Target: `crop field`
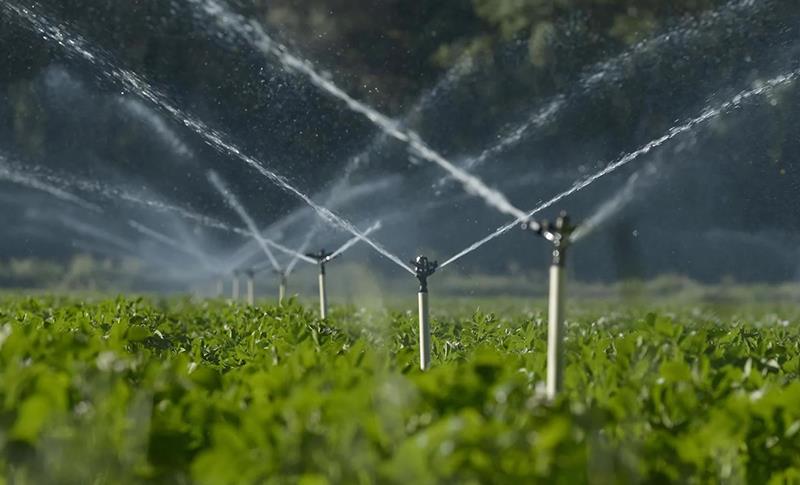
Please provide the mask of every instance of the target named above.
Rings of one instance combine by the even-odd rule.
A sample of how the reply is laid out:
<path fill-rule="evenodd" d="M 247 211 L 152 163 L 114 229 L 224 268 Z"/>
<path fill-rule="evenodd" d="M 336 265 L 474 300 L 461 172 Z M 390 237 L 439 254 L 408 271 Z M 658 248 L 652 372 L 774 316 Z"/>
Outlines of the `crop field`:
<path fill-rule="evenodd" d="M 0 474 L 9 483 L 556 483 L 797 483 L 800 479 L 800 335 L 797 309 L 728 308 L 724 312 L 690 307 L 675 313 L 641 310 L 580 309 L 567 320 L 565 393 L 552 403 L 543 398 L 546 333 L 545 315 L 537 311 L 507 316 L 434 313 L 432 369 L 423 373 L 418 369 L 416 317 L 410 314 L 336 308 L 326 322 L 293 300 L 286 307 L 235 305 L 220 301 L 117 299 L 81 302 L 67 298 L 5 296 L 0 309 Z"/>

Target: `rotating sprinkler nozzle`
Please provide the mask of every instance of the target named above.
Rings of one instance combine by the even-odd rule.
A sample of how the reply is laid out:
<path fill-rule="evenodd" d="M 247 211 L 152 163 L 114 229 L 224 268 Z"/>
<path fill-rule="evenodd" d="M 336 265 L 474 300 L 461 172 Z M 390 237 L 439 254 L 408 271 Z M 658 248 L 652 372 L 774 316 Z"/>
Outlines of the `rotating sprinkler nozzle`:
<path fill-rule="evenodd" d="M 571 243 L 571 235 L 576 230 L 576 226 L 572 225 L 568 214 L 563 210 L 555 222 L 550 222 L 544 219 L 541 223 L 533 222 L 528 222 L 526 227 L 544 237 L 554 244 L 552 265 L 563 267 L 565 264 L 566 252 Z"/>
<path fill-rule="evenodd" d="M 253 269 L 249 269 L 243 272 L 246 276 L 246 293 L 247 303 L 252 306 L 254 303 L 254 282 L 255 272 Z"/>
<path fill-rule="evenodd" d="M 320 315 L 322 319 L 327 319 L 327 297 L 325 281 L 326 275 L 325 265 L 332 260 L 332 253 L 327 252 L 324 248 L 317 253 L 307 253 L 306 256 L 315 260 L 316 260 L 319 267 L 319 284 L 320 306 Z"/>
<path fill-rule="evenodd" d="M 427 278 L 433 275 L 438 267 L 438 262 L 436 261 L 430 262 L 426 256 L 418 256 L 411 264 L 414 268 L 416 277 L 420 284 L 419 293 L 423 292 L 427 293 Z"/>
<path fill-rule="evenodd" d="M 428 277 L 432 276 L 438 267 L 438 261 L 430 262 L 426 256 L 419 256 L 411 263 L 414 268 L 416 277 L 420 284 L 418 292 L 419 324 L 420 362 L 420 367 L 423 371 L 428 369 L 430 365 L 431 353 L 431 336 L 429 318 L 428 284 L 427 283 Z"/>
<path fill-rule="evenodd" d="M 563 349 L 564 287 L 566 254 L 571 242 L 571 235 L 577 227 L 572 225 L 566 212 L 562 212 L 555 222 L 543 221 L 539 223 L 533 221 L 526 223 L 526 227 L 553 243 L 552 261 L 550 269 L 550 281 L 548 311 L 547 369 L 546 392 L 548 399 L 554 399 L 563 388 Z"/>

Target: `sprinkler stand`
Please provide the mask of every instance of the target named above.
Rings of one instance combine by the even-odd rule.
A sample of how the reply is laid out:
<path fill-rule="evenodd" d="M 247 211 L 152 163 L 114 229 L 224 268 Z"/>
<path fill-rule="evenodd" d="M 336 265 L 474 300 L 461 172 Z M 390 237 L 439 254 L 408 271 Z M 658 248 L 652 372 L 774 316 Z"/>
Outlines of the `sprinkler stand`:
<path fill-rule="evenodd" d="M 318 253 L 308 253 L 307 256 L 316 260 L 319 267 L 319 287 L 320 309 L 320 316 L 323 320 L 327 318 L 328 309 L 327 304 L 326 277 L 326 265 L 331 259 L 332 253 L 326 252 L 324 248 Z"/>
<path fill-rule="evenodd" d="M 410 263 L 414 266 L 416 276 L 419 281 L 420 285 L 418 292 L 419 328 L 420 366 L 421 370 L 425 371 L 430 367 L 431 355 L 431 335 L 429 317 L 429 300 L 427 280 L 429 276 L 434 274 L 438 266 L 438 261 L 431 262 L 424 256 L 418 256 L 415 260 Z"/>
<path fill-rule="evenodd" d="M 287 285 L 287 277 L 285 273 L 280 273 L 279 290 L 278 301 L 279 305 L 283 305 L 283 303 L 286 297 Z"/>
<path fill-rule="evenodd" d="M 221 299 L 224 295 L 224 282 L 222 278 L 218 278 L 216 285 L 216 296 Z"/>
<path fill-rule="evenodd" d="M 564 299 L 565 267 L 566 253 L 571 241 L 571 235 L 574 230 L 566 213 L 562 212 L 554 224 L 543 220 L 541 224 L 535 223 L 529 223 L 529 228 L 553 243 L 552 261 L 550 269 L 550 280 L 548 308 L 547 357 L 547 367 L 546 394 L 548 399 L 554 400 L 563 388 L 564 358 L 563 354 L 564 322 Z"/>
<path fill-rule="evenodd" d="M 232 281 L 232 301 L 238 301 L 240 295 L 240 291 L 239 270 L 233 272 Z"/>
<path fill-rule="evenodd" d="M 252 306 L 254 303 L 254 278 L 255 274 L 253 270 L 251 269 L 245 272 L 247 277 L 246 284 L 246 293 L 247 303 Z"/>

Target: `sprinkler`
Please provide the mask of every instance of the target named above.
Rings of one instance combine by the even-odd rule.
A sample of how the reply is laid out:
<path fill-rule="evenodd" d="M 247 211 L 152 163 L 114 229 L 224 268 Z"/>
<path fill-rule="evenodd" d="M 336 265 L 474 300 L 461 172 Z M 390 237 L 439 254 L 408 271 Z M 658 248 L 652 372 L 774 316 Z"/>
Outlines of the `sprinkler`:
<path fill-rule="evenodd" d="M 325 281 L 326 272 L 325 271 L 325 265 L 331 260 L 332 253 L 326 252 L 324 248 L 318 253 L 307 253 L 306 256 L 315 260 L 319 267 L 319 284 L 320 306 L 320 313 L 321 319 L 327 319 L 327 297 Z"/>
<path fill-rule="evenodd" d="M 548 399 L 553 399 L 561 392 L 563 385 L 563 348 L 564 288 L 566 253 L 571 241 L 571 235 L 575 228 L 571 223 L 567 213 L 563 211 L 553 224 L 545 220 L 540 223 L 532 222 L 526 223 L 529 229 L 544 237 L 554 245 L 550 274 L 547 351 L 547 369 L 546 392 Z"/>
<path fill-rule="evenodd" d="M 275 270 L 274 273 L 279 276 L 278 304 L 282 305 L 286 297 L 287 285 L 287 275 L 285 271 L 281 271 Z"/>
<path fill-rule="evenodd" d="M 255 272 L 253 269 L 249 269 L 243 272 L 247 276 L 246 285 L 246 293 L 247 303 L 252 306 L 254 303 L 254 280 Z"/>
<path fill-rule="evenodd" d="M 221 277 L 217 280 L 216 287 L 216 294 L 218 298 L 222 298 L 224 295 L 224 282 L 222 278 Z"/>
<path fill-rule="evenodd" d="M 238 301 L 240 293 L 240 287 L 239 274 L 240 274 L 239 270 L 234 270 L 232 274 L 232 301 Z"/>
<path fill-rule="evenodd" d="M 420 284 L 418 292 L 419 322 L 420 363 L 421 370 L 426 370 L 430 367 L 431 351 L 431 340 L 429 318 L 429 313 L 428 290 L 427 280 L 429 276 L 433 275 L 438 267 L 438 261 L 431 262 L 424 256 L 419 256 L 411 263 L 414 268 L 416 277 Z"/>

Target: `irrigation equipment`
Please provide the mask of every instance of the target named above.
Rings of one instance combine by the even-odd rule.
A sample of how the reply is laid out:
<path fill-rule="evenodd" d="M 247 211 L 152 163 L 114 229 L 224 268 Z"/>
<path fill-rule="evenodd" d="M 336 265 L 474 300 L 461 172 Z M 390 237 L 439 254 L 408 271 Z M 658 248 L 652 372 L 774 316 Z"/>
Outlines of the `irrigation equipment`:
<path fill-rule="evenodd" d="M 348 109 L 363 116 L 389 137 L 407 145 L 411 151 L 422 158 L 439 166 L 463 185 L 467 192 L 482 198 L 488 205 L 503 213 L 524 219 L 524 212 L 509 202 L 503 194 L 487 185 L 479 178 L 461 169 L 432 148 L 415 131 L 405 128 L 399 123 L 349 95 L 331 80 L 318 72 L 310 62 L 292 53 L 289 48 L 274 39 L 257 23 L 250 22 L 246 17 L 232 11 L 225 5 L 216 0 L 190 0 L 191 4 L 201 12 L 212 17 L 227 34 L 240 36 L 258 50 L 275 59 L 289 72 L 304 76 L 314 86 L 343 103 Z M 340 225 L 355 235 L 360 236 L 345 221 L 331 213 L 327 214 L 319 212 L 323 218 Z M 402 263 L 391 258 L 393 255 L 367 238 L 363 238 L 364 241 L 396 263 L 406 268 Z M 269 177 L 279 184 L 287 188 L 285 180 Z M 313 207 L 317 206 L 307 196 L 302 198 Z"/>
<path fill-rule="evenodd" d="M 246 225 L 251 233 L 252 237 L 257 241 L 275 270 L 282 270 L 278 262 L 270 248 L 268 241 L 263 238 L 255 222 L 233 192 L 228 187 L 219 175 L 212 170 L 207 173 L 208 180 L 224 199 L 229 206 L 235 211 Z"/>
<path fill-rule="evenodd" d="M 277 186 L 300 199 L 312 208 L 328 224 L 345 230 L 362 240 L 382 255 L 408 272 L 414 272 L 401 259 L 373 240 L 363 235 L 346 219 L 313 201 L 310 196 L 302 192 L 281 175 L 267 168 L 260 160 L 248 155 L 228 139 L 227 134 L 213 129 L 194 116 L 173 105 L 165 94 L 148 83 L 144 78 L 133 72 L 119 67 L 104 51 L 92 49 L 83 38 L 68 31 L 63 26 L 38 12 L 38 8 L 28 8 L 9 2 L 1 2 L 0 8 L 22 20 L 26 26 L 41 35 L 45 40 L 56 43 L 73 55 L 82 59 L 99 68 L 103 76 L 122 85 L 126 90 L 154 104 L 193 131 L 211 146 L 223 153 L 227 153 L 254 169 Z"/>
<path fill-rule="evenodd" d="M 288 276 L 288 269 L 278 269 L 272 268 L 272 272 L 279 277 L 278 303 L 281 305 L 286 297 L 287 282 Z M 254 275 L 263 271 L 271 266 L 271 263 L 268 262 L 262 263 L 255 266 L 250 269 Z M 316 263 L 316 261 L 303 255 L 303 261 L 309 261 L 312 263 Z"/>
<path fill-rule="evenodd" d="M 235 302 L 239 300 L 240 292 L 240 282 L 239 277 L 240 271 L 235 269 L 232 273 L 232 301 Z"/>
<path fill-rule="evenodd" d="M 575 228 L 571 223 L 566 212 L 562 212 L 555 222 L 543 221 L 541 223 L 529 222 L 526 227 L 553 243 L 552 260 L 550 270 L 550 282 L 548 306 L 547 363 L 546 395 L 548 399 L 554 399 L 561 392 L 563 385 L 563 371 L 564 367 L 563 348 L 564 318 L 564 291 L 566 254 L 571 242 L 571 236 Z"/>
<path fill-rule="evenodd" d="M 419 324 L 420 368 L 424 371 L 428 369 L 430 365 L 431 355 L 431 336 L 429 320 L 429 308 L 428 289 L 427 278 L 434 274 L 439 265 L 437 261 L 430 262 L 427 257 L 420 255 L 411 263 L 414 268 L 416 277 L 420 284 L 418 292 Z"/>
<path fill-rule="evenodd" d="M 251 268 L 252 269 L 245 270 L 244 273 L 246 277 L 246 296 L 247 302 L 250 306 L 254 305 L 255 298 L 254 291 L 254 281 L 255 271 Z"/>
<path fill-rule="evenodd" d="M 91 203 L 76 195 L 69 192 L 63 188 L 55 186 L 50 183 L 20 169 L 7 162 L 5 155 L 0 151 L 0 180 L 9 182 L 46 193 L 60 200 L 72 203 L 90 211 L 98 213 L 104 213 L 103 209 L 95 204 Z"/>
<path fill-rule="evenodd" d="M 381 223 L 379 220 L 360 235 L 352 238 L 346 242 L 338 249 L 333 252 L 328 252 L 323 248 L 317 253 L 306 253 L 306 258 L 316 262 L 319 267 L 320 314 L 322 319 L 327 318 L 327 297 L 325 277 L 326 277 L 326 264 L 340 256 L 354 245 L 360 240 L 364 240 L 364 237 L 372 233 L 381 228 Z M 281 281 L 281 292 L 285 292 L 285 273 Z"/>
<path fill-rule="evenodd" d="M 327 319 L 327 297 L 325 280 L 326 276 L 326 264 L 331 261 L 333 253 L 326 252 L 326 249 L 322 249 L 317 253 L 307 253 L 306 256 L 313 259 L 317 262 L 319 269 L 319 286 L 320 308 L 320 315 L 321 319 Z"/>
<path fill-rule="evenodd" d="M 286 272 L 280 272 L 276 271 L 276 273 L 279 277 L 279 281 L 278 304 L 282 306 L 286 297 L 287 285 L 287 276 Z"/>

